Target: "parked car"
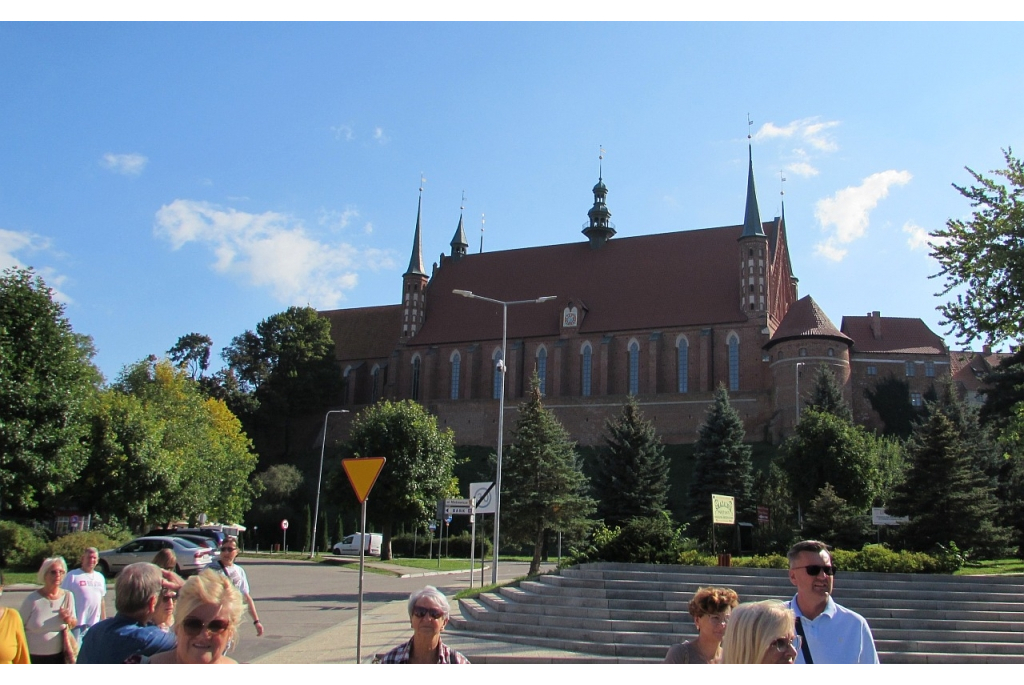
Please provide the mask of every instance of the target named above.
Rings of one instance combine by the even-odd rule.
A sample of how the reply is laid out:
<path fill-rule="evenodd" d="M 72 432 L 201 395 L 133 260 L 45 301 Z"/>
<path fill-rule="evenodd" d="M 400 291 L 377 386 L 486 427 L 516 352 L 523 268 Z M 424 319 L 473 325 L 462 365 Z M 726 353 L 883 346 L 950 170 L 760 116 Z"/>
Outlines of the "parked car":
<path fill-rule="evenodd" d="M 220 550 L 217 544 L 217 540 L 214 538 L 196 534 L 184 533 L 176 533 L 168 534 L 168 536 L 188 540 L 202 547 L 209 548 L 211 557 L 211 563 L 219 559 L 220 554 Z"/>
<path fill-rule="evenodd" d="M 175 528 L 171 529 L 155 529 L 148 532 L 146 536 L 171 536 L 194 535 L 200 536 L 212 540 L 215 549 L 218 549 L 223 543 L 227 536 L 222 531 L 208 528 Z"/>
<path fill-rule="evenodd" d="M 176 572 L 183 577 L 201 571 L 211 563 L 210 549 L 186 539 L 167 536 L 146 536 L 135 539 L 116 549 L 101 551 L 99 555 L 98 568 L 106 577 L 112 577 L 126 566 L 138 562 L 151 562 L 158 551 L 165 548 L 172 548 L 177 558 Z"/>
<path fill-rule="evenodd" d="M 377 534 L 371 533 L 364 535 L 360 533 L 356 533 L 346 537 L 341 541 L 335 544 L 332 549 L 333 554 L 338 555 L 360 555 L 360 541 L 365 538 L 365 556 L 379 556 L 381 552 L 382 538 L 382 534 Z"/>

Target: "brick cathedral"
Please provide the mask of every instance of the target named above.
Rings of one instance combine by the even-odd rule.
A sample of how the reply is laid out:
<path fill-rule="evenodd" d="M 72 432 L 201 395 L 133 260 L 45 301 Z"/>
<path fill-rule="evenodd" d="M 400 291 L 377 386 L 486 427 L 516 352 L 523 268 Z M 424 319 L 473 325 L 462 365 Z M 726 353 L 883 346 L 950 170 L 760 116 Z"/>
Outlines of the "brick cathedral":
<path fill-rule="evenodd" d="M 810 394 L 818 364 L 828 364 L 836 374 L 857 421 L 869 427 L 882 426 L 863 394 L 878 380 L 892 374 L 907 380 L 916 404 L 939 377 L 950 374 L 951 355 L 944 342 L 918 318 L 881 317 L 879 312 L 844 317 L 838 329 L 809 295 L 800 297 L 787 243 L 785 214 L 763 223 L 758 209 L 752 160 L 749 164 L 743 220 L 739 225 L 618 238 L 607 202 L 608 189 L 599 176 L 580 242 L 471 254 L 460 215 L 449 252 L 427 273 L 423 266 L 420 198 L 409 265 L 402 278 L 400 304 L 319 312 L 330 320 L 343 387 L 341 405 L 355 409 L 383 398 L 417 400 L 438 417 L 439 425 L 453 428 L 458 444 L 487 446 L 496 442 L 502 332 L 502 307 L 454 293 L 461 290 L 507 302 L 552 297 L 549 301 L 508 306 L 505 388 L 505 428 L 510 431 L 534 370 L 538 373 L 546 404 L 581 445 L 601 444 L 605 419 L 618 414 L 627 394 L 634 395 L 666 444 L 694 442 L 716 386 L 724 384 L 747 429 L 747 441 L 779 441 L 792 431 L 801 405 Z"/>

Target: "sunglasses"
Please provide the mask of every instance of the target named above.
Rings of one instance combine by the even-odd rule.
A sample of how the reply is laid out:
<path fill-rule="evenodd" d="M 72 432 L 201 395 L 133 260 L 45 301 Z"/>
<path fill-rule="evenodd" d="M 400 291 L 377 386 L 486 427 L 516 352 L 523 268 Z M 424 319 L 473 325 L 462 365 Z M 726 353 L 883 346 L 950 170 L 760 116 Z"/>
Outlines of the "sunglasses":
<path fill-rule="evenodd" d="M 804 569 L 808 576 L 818 576 L 822 571 L 828 576 L 834 576 L 838 569 L 833 565 L 808 565 L 801 567 L 794 567 L 790 570 Z"/>
<path fill-rule="evenodd" d="M 422 618 L 428 615 L 433 619 L 438 620 L 442 619 L 445 615 L 444 611 L 439 609 L 420 607 L 418 606 L 413 609 L 413 615 L 418 618 Z"/>
<path fill-rule="evenodd" d="M 167 592 L 161 594 L 161 599 L 166 602 L 172 602 L 176 600 L 177 596 L 177 592 Z"/>
<path fill-rule="evenodd" d="M 777 652 L 782 653 L 786 652 L 791 647 L 798 652 L 800 651 L 802 640 L 800 636 L 796 635 L 792 639 L 783 637 L 775 640 L 770 644 Z"/>
<path fill-rule="evenodd" d="M 206 623 L 195 617 L 187 617 L 181 623 L 182 628 L 186 634 L 192 637 L 198 636 L 204 629 L 208 630 L 211 634 L 220 634 L 230 628 L 230 623 L 224 620 L 216 619 Z"/>
<path fill-rule="evenodd" d="M 223 552 L 232 552 L 237 551 L 237 547 L 222 547 L 221 550 Z"/>

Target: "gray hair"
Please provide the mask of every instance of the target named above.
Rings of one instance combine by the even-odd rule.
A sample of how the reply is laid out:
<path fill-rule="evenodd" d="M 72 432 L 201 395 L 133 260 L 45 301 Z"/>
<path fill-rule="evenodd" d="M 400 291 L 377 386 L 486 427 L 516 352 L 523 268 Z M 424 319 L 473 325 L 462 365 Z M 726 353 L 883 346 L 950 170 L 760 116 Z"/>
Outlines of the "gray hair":
<path fill-rule="evenodd" d="M 98 555 L 99 554 L 99 550 L 95 547 L 87 547 L 83 549 L 82 553 L 82 557 L 83 557 L 88 553 L 94 553 Z"/>
<path fill-rule="evenodd" d="M 436 604 L 443 608 L 446 618 L 450 613 L 450 606 L 446 597 L 435 586 L 425 586 L 425 587 L 412 593 L 408 601 L 408 612 L 411 619 L 418 600 L 425 598 L 433 600 Z"/>
<path fill-rule="evenodd" d="M 823 542 L 815 540 L 803 540 L 793 545 L 787 554 L 788 561 L 791 565 L 796 561 L 799 554 L 805 552 L 820 553 L 822 550 L 828 552 L 829 548 L 827 544 Z"/>
<path fill-rule="evenodd" d="M 46 583 L 46 576 L 53 565 L 60 565 L 66 574 L 68 568 L 64 558 L 60 556 L 56 556 L 54 557 L 46 558 L 42 563 L 37 575 L 38 584 L 45 585 Z"/>
<path fill-rule="evenodd" d="M 160 593 L 162 588 L 162 573 L 158 567 L 148 562 L 138 562 L 126 566 L 117 577 L 115 584 L 115 605 L 117 613 L 132 616 L 138 616 L 149 610 L 150 601 Z"/>

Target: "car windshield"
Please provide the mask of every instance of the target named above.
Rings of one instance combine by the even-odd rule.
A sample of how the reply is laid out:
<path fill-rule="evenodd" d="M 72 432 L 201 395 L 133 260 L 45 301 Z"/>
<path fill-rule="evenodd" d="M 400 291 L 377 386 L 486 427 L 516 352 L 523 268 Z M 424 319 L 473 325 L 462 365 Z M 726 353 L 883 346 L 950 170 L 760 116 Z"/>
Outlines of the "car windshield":
<path fill-rule="evenodd" d="M 199 546 L 194 542 L 190 540 L 182 538 L 174 538 L 175 542 L 181 546 L 185 548 L 198 548 Z"/>

